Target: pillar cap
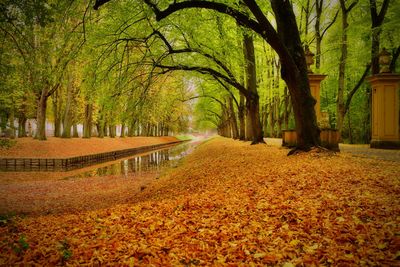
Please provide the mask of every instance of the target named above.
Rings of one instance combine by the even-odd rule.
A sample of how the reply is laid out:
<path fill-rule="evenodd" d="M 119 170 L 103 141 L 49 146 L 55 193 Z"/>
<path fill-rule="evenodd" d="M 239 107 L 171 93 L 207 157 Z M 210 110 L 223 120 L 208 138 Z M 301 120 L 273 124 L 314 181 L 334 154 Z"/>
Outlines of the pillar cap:
<path fill-rule="evenodd" d="M 400 74 L 392 73 L 380 73 L 378 74 L 366 77 L 366 80 L 372 83 L 380 81 L 392 82 L 396 82 L 400 81 Z"/>
<path fill-rule="evenodd" d="M 328 75 L 320 74 L 310 74 L 309 72 L 308 77 L 309 81 L 320 81 L 324 80 L 327 76 Z"/>

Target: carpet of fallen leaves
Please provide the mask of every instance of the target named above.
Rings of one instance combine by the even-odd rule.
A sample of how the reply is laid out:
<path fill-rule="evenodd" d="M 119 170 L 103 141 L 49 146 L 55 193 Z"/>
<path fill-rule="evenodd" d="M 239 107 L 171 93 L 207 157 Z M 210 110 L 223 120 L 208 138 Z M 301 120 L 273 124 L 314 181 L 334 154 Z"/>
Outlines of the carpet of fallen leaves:
<path fill-rule="evenodd" d="M 0 230 L 0 264 L 95 265 L 191 266 L 199 265 L 236 266 L 269 265 L 288 266 L 395 266 L 400 264 L 400 168 L 398 163 L 353 157 L 346 154 L 317 153 L 313 152 L 287 157 L 287 150 L 264 145 L 251 146 L 247 143 L 221 138 L 215 138 L 199 146 L 178 168 L 172 169 L 141 192 L 133 193 L 134 200 L 127 204 L 116 205 L 110 208 L 54 215 L 2 218 Z"/>
<path fill-rule="evenodd" d="M 40 141 L 29 137 L 16 139 L 17 144 L 8 149 L 4 149 L 0 148 L 0 158 L 8 158 L 21 157 L 26 158 L 59 158 L 79 156 L 106 152 L 143 146 L 177 141 L 176 137 L 137 137 L 111 138 L 107 137 L 103 138 L 92 138 L 88 139 L 80 138 L 71 138 L 69 139 L 50 137 L 45 141 Z"/>

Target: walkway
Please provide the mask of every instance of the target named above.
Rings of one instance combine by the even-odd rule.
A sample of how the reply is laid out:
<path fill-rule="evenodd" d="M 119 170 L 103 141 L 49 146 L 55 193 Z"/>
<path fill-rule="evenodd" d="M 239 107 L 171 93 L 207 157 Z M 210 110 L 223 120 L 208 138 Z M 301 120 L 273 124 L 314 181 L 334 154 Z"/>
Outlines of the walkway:
<path fill-rule="evenodd" d="M 369 145 L 363 144 L 339 144 L 340 151 L 345 153 L 349 153 L 356 157 L 360 157 L 371 158 L 375 159 L 391 161 L 400 162 L 400 150 L 377 149 L 370 149 Z M 268 145 L 280 147 L 282 144 L 282 139 L 278 138 L 264 138 Z"/>

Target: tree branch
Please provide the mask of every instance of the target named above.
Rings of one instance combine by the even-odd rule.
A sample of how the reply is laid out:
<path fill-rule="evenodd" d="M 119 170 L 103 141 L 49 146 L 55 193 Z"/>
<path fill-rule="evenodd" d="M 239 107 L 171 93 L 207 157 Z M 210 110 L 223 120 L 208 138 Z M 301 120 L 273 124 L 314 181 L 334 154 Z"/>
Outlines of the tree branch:
<path fill-rule="evenodd" d="M 371 66 L 370 62 L 366 67 L 363 74 L 356 85 L 355 86 L 352 90 L 348 93 L 346 101 L 344 108 L 344 115 L 346 114 L 349 109 L 351 102 L 352 98 L 354 95 L 358 90 L 362 84 L 369 71 L 371 67 Z"/>
<path fill-rule="evenodd" d="M 333 19 L 332 20 L 323 31 L 321 35 L 321 40 L 325 34 L 330 27 L 333 26 L 333 25 L 335 22 L 337 18 L 339 13 L 339 8 L 336 12 L 336 13 Z"/>
<path fill-rule="evenodd" d="M 202 74 L 206 74 L 210 75 L 214 77 L 217 77 L 223 80 L 237 89 L 244 95 L 247 95 L 248 93 L 246 89 L 246 88 L 236 81 L 232 80 L 228 77 L 215 70 L 211 68 L 205 67 L 188 66 L 182 65 L 173 66 L 163 65 L 158 63 L 154 63 L 154 66 L 162 69 L 166 69 L 169 71 L 183 70 L 188 71 L 195 71 Z"/>
<path fill-rule="evenodd" d="M 384 19 L 384 17 L 387 11 L 389 4 L 390 0 L 384 0 L 384 2 L 383 3 L 380 11 L 377 18 L 379 23 L 382 23 Z"/>

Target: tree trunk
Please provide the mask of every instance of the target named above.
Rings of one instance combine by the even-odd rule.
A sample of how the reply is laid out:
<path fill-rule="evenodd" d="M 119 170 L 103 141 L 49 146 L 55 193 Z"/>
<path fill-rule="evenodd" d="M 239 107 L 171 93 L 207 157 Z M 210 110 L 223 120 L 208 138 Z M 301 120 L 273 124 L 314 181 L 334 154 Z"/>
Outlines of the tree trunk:
<path fill-rule="evenodd" d="M 290 110 L 289 101 L 289 97 L 287 88 L 285 85 L 284 90 L 284 120 L 285 130 L 288 130 L 289 126 L 289 108 Z"/>
<path fill-rule="evenodd" d="M 233 105 L 233 101 L 232 97 L 229 97 L 229 109 L 231 124 L 232 131 L 232 135 L 233 139 L 237 139 L 239 138 L 239 134 L 237 122 L 236 115 Z"/>
<path fill-rule="evenodd" d="M 27 137 L 26 131 L 26 127 L 25 127 L 27 119 L 25 115 L 26 114 L 21 113 L 19 117 L 18 118 L 18 137 Z"/>
<path fill-rule="evenodd" d="M 284 52 L 278 49 L 280 47 L 275 47 L 281 60 L 281 74 L 287 85 L 290 93 L 296 126 L 297 140 L 297 149 L 306 150 L 313 146 L 317 146 L 321 143 L 319 135 L 320 131 L 317 125 L 316 114 L 314 108 L 316 101 L 312 96 L 309 85 L 307 69 L 304 52 L 301 41 L 292 7 L 290 1 L 271 0 L 272 6 L 276 17 L 278 33 L 285 46 L 290 57 Z"/>
<path fill-rule="evenodd" d="M 93 104 L 89 103 L 90 104 L 86 104 L 85 109 L 85 116 L 83 126 L 83 138 L 89 138 L 91 137 L 92 129 L 92 118 Z"/>
<path fill-rule="evenodd" d="M 15 118 L 14 105 L 13 103 L 10 111 L 9 123 L 10 127 L 10 134 L 11 132 L 10 136 L 11 139 L 15 139 L 16 135 Z"/>
<path fill-rule="evenodd" d="M 107 121 L 105 121 L 103 125 L 104 136 L 106 137 L 110 136 L 109 125 Z"/>
<path fill-rule="evenodd" d="M 136 120 L 132 119 L 130 123 L 130 125 L 128 129 L 128 136 L 131 137 L 135 136 L 136 132 L 137 125 Z"/>
<path fill-rule="evenodd" d="M 37 121 L 37 126 L 35 138 L 39 140 L 46 140 L 46 119 L 47 101 L 48 97 L 47 94 L 48 90 L 47 88 L 42 90 L 40 97 L 38 101 L 37 109 L 37 113 L 36 117 Z"/>
<path fill-rule="evenodd" d="M 247 122 L 245 123 L 251 127 L 247 127 L 248 135 L 246 131 L 246 138 L 248 141 L 251 137 L 252 144 L 265 143 L 263 139 L 262 125 L 260 121 L 259 106 L 259 98 L 257 90 L 257 86 L 256 65 L 254 49 L 253 37 L 248 33 L 244 32 L 243 35 L 244 51 L 246 62 L 246 83 L 248 92 L 246 96 Z"/>
<path fill-rule="evenodd" d="M 314 27 L 315 31 L 316 49 L 315 62 L 315 66 L 318 74 L 321 64 L 321 48 L 322 38 L 320 30 L 320 23 L 322 12 L 322 10 L 323 0 L 316 0 L 316 14 Z"/>
<path fill-rule="evenodd" d="M 347 38 L 348 18 L 348 11 L 345 5 L 345 0 L 340 1 L 342 16 L 342 22 L 341 45 L 341 56 L 339 64 L 339 81 L 338 87 L 336 108 L 337 118 L 337 127 L 339 134 L 339 140 L 342 141 L 343 125 L 345 112 L 344 111 L 344 100 L 345 82 L 347 54 Z"/>
<path fill-rule="evenodd" d="M 279 137 L 281 136 L 282 124 L 282 118 L 280 114 L 280 99 L 279 95 L 276 95 L 275 98 L 274 106 L 275 108 L 275 119 L 277 126 L 277 128 L 276 137 L 280 138 Z"/>
<path fill-rule="evenodd" d="M 120 137 L 125 137 L 125 129 L 126 127 L 125 123 L 122 123 L 121 128 L 121 132 Z"/>
<path fill-rule="evenodd" d="M 74 123 L 73 126 L 73 137 L 75 138 L 79 138 L 78 128 L 76 123 Z"/>
<path fill-rule="evenodd" d="M 263 137 L 262 126 L 260 121 L 259 104 L 259 98 L 258 94 L 250 94 L 247 99 L 246 106 L 248 111 L 251 115 L 250 117 L 249 115 L 250 120 L 249 122 L 251 125 L 253 135 L 252 144 L 265 143 Z"/>
<path fill-rule="evenodd" d="M 72 110 L 73 93 L 72 76 L 69 72 L 68 74 L 68 78 L 67 93 L 67 99 L 64 116 L 63 125 L 63 130 L 62 137 L 65 138 L 71 138 L 72 115 L 72 113 L 71 108 Z"/>
<path fill-rule="evenodd" d="M 109 135 L 111 138 L 115 138 L 116 136 L 116 126 L 114 125 L 110 125 L 109 128 Z"/>
<path fill-rule="evenodd" d="M 58 89 L 52 97 L 53 107 L 54 126 L 54 136 L 56 137 L 60 137 L 61 135 L 61 115 L 60 117 L 62 103 L 62 99 L 59 95 Z"/>
<path fill-rule="evenodd" d="M 104 138 L 104 127 L 103 122 L 99 121 L 97 124 L 98 137 L 100 138 Z"/>
<path fill-rule="evenodd" d="M 275 118 L 274 101 L 274 97 L 271 97 L 269 105 L 269 123 L 270 133 L 270 137 L 275 137 Z"/>

